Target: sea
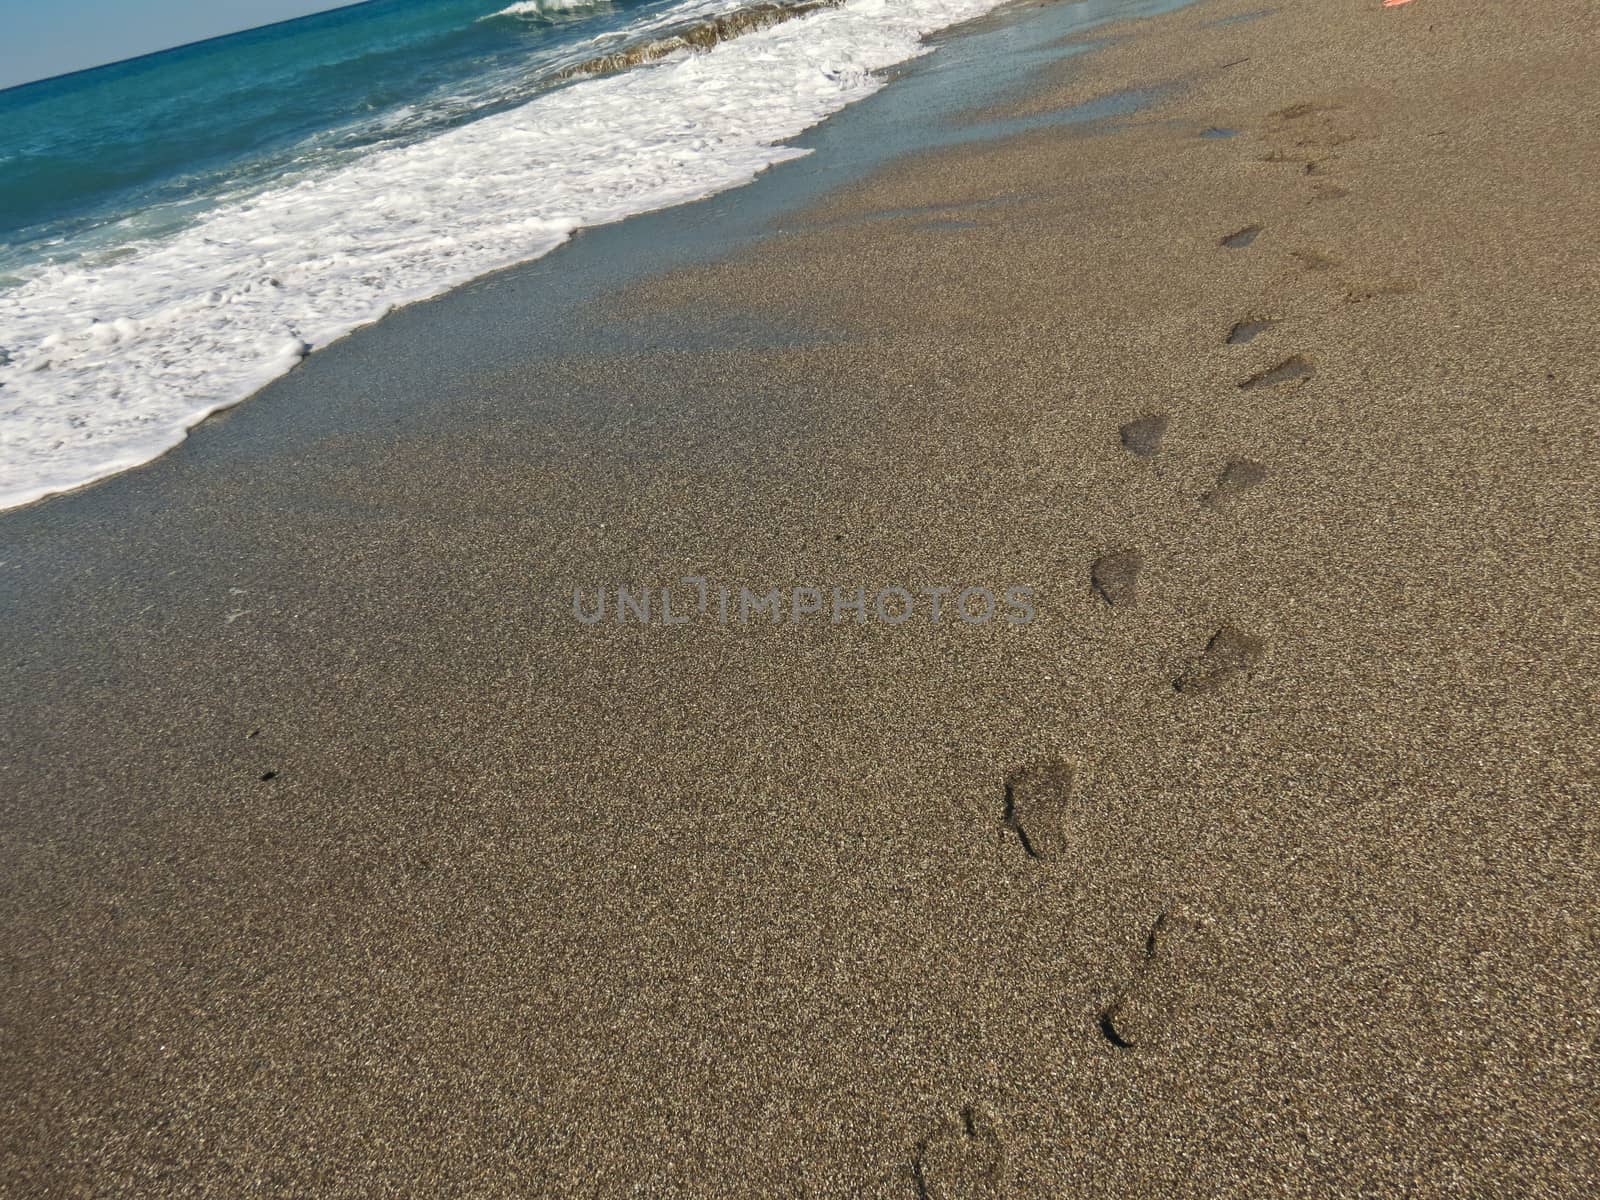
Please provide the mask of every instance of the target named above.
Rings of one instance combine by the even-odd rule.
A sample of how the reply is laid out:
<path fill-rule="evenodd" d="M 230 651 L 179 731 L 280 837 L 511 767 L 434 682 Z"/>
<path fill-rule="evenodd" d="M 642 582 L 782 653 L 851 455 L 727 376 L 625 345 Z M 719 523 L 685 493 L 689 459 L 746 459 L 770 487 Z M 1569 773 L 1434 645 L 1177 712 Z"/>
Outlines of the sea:
<path fill-rule="evenodd" d="M 886 69 L 928 51 L 925 35 L 984 13 L 1000 0 L 616 0 L 375 0 L 0 92 L 0 508 L 15 507 L 146 462 L 174 446 L 205 416 L 240 401 L 334 340 L 400 306 L 556 249 L 576 231 L 744 185 L 769 166 L 804 153 L 787 140 L 884 85 Z"/>

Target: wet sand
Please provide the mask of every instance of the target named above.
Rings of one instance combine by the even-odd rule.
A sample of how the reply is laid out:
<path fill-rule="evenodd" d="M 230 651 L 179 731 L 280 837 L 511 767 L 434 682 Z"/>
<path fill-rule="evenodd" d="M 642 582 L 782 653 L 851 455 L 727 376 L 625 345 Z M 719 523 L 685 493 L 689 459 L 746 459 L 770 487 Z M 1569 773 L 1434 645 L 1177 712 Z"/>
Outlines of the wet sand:
<path fill-rule="evenodd" d="M 1028 117 L 1140 87 L 1156 102 L 1102 126 L 1054 127 L 914 158 L 827 198 L 755 248 L 607 296 L 591 320 L 659 339 L 461 376 L 425 417 L 390 420 L 385 363 L 371 361 L 372 414 L 342 416 L 292 452 L 232 447 L 229 471 L 205 470 L 205 447 L 243 438 L 250 405 L 192 453 L 0 520 L 6 723 L 1 759 L 0 1191 L 7 1195 L 861 1197 L 1588 1195 L 1600 1187 L 1597 734 L 1597 365 L 1596 12 L 1584 3 L 1291 4 L 1244 21 L 1259 6 L 1216 0 L 1129 27 L 989 118 Z M 687 575 L 734 588 L 1032 587 L 1036 620 L 722 624 L 711 611 L 679 626 L 576 622 L 573 587 L 672 585 Z"/>

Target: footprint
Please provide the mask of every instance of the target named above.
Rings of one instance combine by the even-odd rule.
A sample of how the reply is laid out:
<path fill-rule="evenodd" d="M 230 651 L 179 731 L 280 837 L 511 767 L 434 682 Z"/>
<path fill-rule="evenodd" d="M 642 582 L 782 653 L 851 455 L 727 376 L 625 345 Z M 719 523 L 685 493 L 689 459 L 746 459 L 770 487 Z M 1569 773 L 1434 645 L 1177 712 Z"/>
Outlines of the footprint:
<path fill-rule="evenodd" d="M 1265 657 L 1267 645 L 1266 640 L 1243 633 L 1232 625 L 1223 624 L 1209 640 L 1203 652 L 1188 662 L 1173 681 L 1174 691 L 1186 694 L 1199 694 L 1219 690 L 1238 677 L 1249 677 Z"/>
<path fill-rule="evenodd" d="M 1219 245 L 1232 249 L 1244 248 L 1250 246 L 1256 238 L 1263 230 L 1263 226 L 1258 224 L 1248 226 L 1222 238 Z"/>
<path fill-rule="evenodd" d="M 1115 608 L 1132 606 L 1137 601 L 1137 584 L 1142 565 L 1142 556 L 1137 549 L 1127 549 L 1100 556 L 1092 565 L 1090 574 L 1091 590 L 1109 606 Z"/>
<path fill-rule="evenodd" d="M 1131 1038 L 1134 1032 L 1124 1013 L 1127 994 L 1123 993 L 1101 1012 L 1098 1022 L 1098 1026 L 1102 1036 L 1113 1045 L 1121 1049 L 1132 1048 L 1135 1043 Z"/>
<path fill-rule="evenodd" d="M 918 1147 L 913 1167 L 919 1200 L 998 1200 L 1008 1194 L 1006 1178 L 1006 1150 L 1003 1138 L 993 1115 L 981 1105 L 969 1105 L 961 1111 L 959 1123 L 950 1123 Z"/>
<path fill-rule="evenodd" d="M 1033 858 L 1049 861 L 1062 857 L 1068 851 L 1070 829 L 1085 771 L 1079 762 L 1068 759 L 1033 765 L 1016 772 L 1007 780 L 1004 825 L 1017 834 L 1025 851 Z"/>
<path fill-rule="evenodd" d="M 1175 905 L 1158 916 L 1146 938 L 1144 957 L 1127 986 L 1100 1012 L 1097 1022 L 1101 1036 L 1121 1051 L 1158 1043 L 1182 1016 L 1187 973 L 1185 960 L 1203 951 L 1211 920 L 1191 907 Z"/>
<path fill-rule="evenodd" d="M 1291 383 L 1302 383 L 1310 379 L 1315 373 L 1314 365 L 1302 355 L 1295 354 L 1272 367 L 1261 371 L 1238 383 L 1241 389 L 1248 390 Z"/>
<path fill-rule="evenodd" d="M 1322 111 L 1330 111 L 1333 106 L 1324 107 L 1316 102 L 1304 101 L 1286 107 L 1270 114 L 1271 118 L 1281 121 L 1295 121 Z"/>
<path fill-rule="evenodd" d="M 1168 426 L 1169 418 L 1164 414 L 1142 416 L 1121 426 L 1119 432 L 1122 446 L 1135 456 L 1147 458 L 1155 456 L 1158 452 Z"/>
<path fill-rule="evenodd" d="M 1269 473 L 1265 467 L 1251 460 L 1235 459 L 1229 461 L 1220 473 L 1212 489 L 1201 498 L 1201 505 L 1219 511 L 1230 507 L 1240 494 L 1260 484 L 1268 478 Z"/>
<path fill-rule="evenodd" d="M 1281 319 L 1252 317 L 1233 325 L 1226 339 L 1226 344 L 1232 345 L 1247 344 L 1278 323 L 1282 323 Z"/>
<path fill-rule="evenodd" d="M 1291 139 L 1293 146 L 1300 148 L 1329 148 L 1356 140 L 1356 134 L 1337 126 L 1331 115 L 1342 107 L 1335 104 L 1324 105 L 1312 102 L 1303 102 L 1270 114 L 1272 125 L 1268 132 L 1276 138 Z M 1314 122 L 1306 119 L 1313 116 L 1321 118 Z"/>
<path fill-rule="evenodd" d="M 1146 938 L 1145 957 L 1148 962 L 1171 952 L 1172 948 L 1204 925 L 1204 919 L 1197 913 L 1186 906 L 1176 906 L 1161 913 L 1153 924 Z"/>
<path fill-rule="evenodd" d="M 1307 271 L 1316 272 L 1326 271 L 1338 265 L 1338 260 L 1331 256 L 1313 249 L 1293 251 L 1290 256 L 1300 263 Z"/>

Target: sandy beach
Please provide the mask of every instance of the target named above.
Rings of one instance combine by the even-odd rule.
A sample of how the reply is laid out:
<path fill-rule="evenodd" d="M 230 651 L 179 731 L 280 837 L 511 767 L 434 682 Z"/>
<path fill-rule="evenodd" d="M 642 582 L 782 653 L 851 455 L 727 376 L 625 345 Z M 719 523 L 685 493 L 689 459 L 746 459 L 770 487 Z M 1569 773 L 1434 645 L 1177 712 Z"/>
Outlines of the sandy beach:
<path fill-rule="evenodd" d="M 1582 1197 L 1600 1193 L 1599 417 L 1599 13 L 1586 1 L 1203 2 L 1066 41 L 1026 86 L 951 125 L 993 130 L 846 181 L 749 244 L 622 286 L 575 290 L 571 343 L 524 353 L 516 302 L 565 262 L 493 284 L 496 353 L 466 360 L 426 304 L 333 348 L 150 466 L 0 517 L 0 962 L 0 1196 L 279 1197 Z M 946 38 L 1007 37 L 1057 9 L 1009 8 Z M 782 594 L 782 619 L 737 619 L 741 591 Z M 652 621 L 616 620 L 616 588 L 653 594 Z M 969 587 L 999 598 L 989 621 L 952 611 Z M 897 624 L 871 598 L 898 587 L 915 605 Z M 614 604 L 594 625 L 573 611 L 606 588 Z"/>

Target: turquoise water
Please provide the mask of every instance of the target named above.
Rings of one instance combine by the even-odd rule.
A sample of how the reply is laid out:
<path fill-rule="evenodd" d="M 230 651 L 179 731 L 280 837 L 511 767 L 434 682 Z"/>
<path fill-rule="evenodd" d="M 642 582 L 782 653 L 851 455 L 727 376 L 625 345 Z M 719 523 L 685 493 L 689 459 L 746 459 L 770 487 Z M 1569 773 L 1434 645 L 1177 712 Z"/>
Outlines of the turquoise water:
<path fill-rule="evenodd" d="M 1000 0 L 782 0 L 666 0 L 377 0 L 0 93 L 0 510 L 143 464 L 179 443 L 208 414 L 237 403 L 342 337 L 404 306 L 557 249 L 576 232 L 739 188 L 772 166 L 812 153 L 799 135 L 882 88 L 900 64 L 932 51 L 927 35 L 986 13 Z M 934 92 L 917 102 L 954 112 L 971 86 L 983 91 L 1063 52 L 1002 37 L 960 40 L 987 60 L 959 87 L 935 70 L 918 74 Z M 1050 10 L 1064 32 L 1169 6 L 1179 0 L 1084 0 Z M 1006 123 L 921 123 L 942 142 L 1017 133 L 1090 114 L 1044 114 Z M 867 134 L 869 157 L 898 142 L 894 128 Z M 1097 115 L 1110 116 L 1140 102 L 1135 93 L 1106 99 Z"/>
<path fill-rule="evenodd" d="M 994 0 L 412 0 L 375 1 L 0 92 L 0 508 L 26 503 L 147 461 L 178 443 L 206 415 L 241 400 L 335 340 L 399 307 L 557 248 L 578 231 L 747 184 L 769 166 L 803 154 L 789 139 L 884 85 L 885 70 L 928 51 L 923 35 L 985 12 Z"/>
<path fill-rule="evenodd" d="M 412 142 L 522 103 L 551 85 L 554 72 L 644 16 L 676 7 L 671 1 L 601 4 L 544 14 L 504 13 L 508 0 L 374 0 L 361 4 L 0 92 L 0 273 L 11 273 L 42 256 L 64 258 L 175 229 L 228 198 L 272 185 L 289 173 L 324 168 L 382 145 Z"/>

